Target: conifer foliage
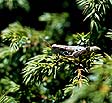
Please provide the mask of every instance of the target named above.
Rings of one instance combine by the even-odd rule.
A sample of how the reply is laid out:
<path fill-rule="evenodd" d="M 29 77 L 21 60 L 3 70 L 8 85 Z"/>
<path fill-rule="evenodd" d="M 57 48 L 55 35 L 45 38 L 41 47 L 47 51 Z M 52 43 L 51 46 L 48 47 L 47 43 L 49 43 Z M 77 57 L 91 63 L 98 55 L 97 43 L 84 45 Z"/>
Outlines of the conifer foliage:
<path fill-rule="evenodd" d="M 76 0 L 74 3 L 78 9 L 82 10 L 82 13 L 85 17 L 83 22 L 88 20 L 90 25 L 89 28 L 88 33 L 83 32 L 79 33 L 72 33 L 67 29 L 71 27 L 69 19 L 70 19 L 69 12 L 56 13 L 52 13 L 48 12 L 44 13 L 38 17 L 38 20 L 45 23 L 45 28 L 42 30 L 37 30 L 33 28 L 27 26 L 23 26 L 20 22 L 15 21 L 14 23 L 10 23 L 6 28 L 1 31 L 0 40 L 0 99 L 0 103 L 26 103 L 24 102 L 31 103 L 61 103 L 59 102 L 66 103 L 112 103 L 112 53 L 111 51 L 112 47 L 108 48 L 106 41 L 108 40 L 112 43 L 112 34 L 111 27 L 106 27 L 105 22 L 107 18 L 107 15 L 111 9 L 112 1 L 110 0 Z M 30 10 L 29 3 L 27 0 L 4 0 L 6 1 L 1 0 L 0 5 L 2 7 L 8 7 L 11 11 L 16 7 L 20 6 L 26 10 Z M 64 1 L 63 5 L 69 5 L 69 1 L 65 0 Z"/>

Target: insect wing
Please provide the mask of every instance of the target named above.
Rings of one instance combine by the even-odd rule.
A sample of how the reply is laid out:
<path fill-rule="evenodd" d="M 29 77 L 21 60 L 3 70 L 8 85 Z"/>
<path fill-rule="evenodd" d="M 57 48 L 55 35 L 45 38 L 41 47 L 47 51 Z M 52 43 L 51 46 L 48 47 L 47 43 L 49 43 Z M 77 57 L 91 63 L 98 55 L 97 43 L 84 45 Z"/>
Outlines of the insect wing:
<path fill-rule="evenodd" d="M 54 44 L 53 43 L 52 48 L 55 53 L 59 53 L 60 55 L 72 57 L 76 57 L 77 58 L 78 57 L 87 51 L 85 47 L 79 46 L 72 46 L 60 45 Z"/>

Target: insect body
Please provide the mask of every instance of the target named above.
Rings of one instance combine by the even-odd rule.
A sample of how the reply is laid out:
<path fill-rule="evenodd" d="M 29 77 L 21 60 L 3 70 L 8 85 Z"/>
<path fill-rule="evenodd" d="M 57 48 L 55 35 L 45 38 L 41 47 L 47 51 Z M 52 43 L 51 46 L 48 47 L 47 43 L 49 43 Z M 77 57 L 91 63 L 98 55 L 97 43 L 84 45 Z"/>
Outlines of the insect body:
<path fill-rule="evenodd" d="M 61 45 L 53 44 L 52 47 L 54 53 L 59 53 L 59 54 L 64 56 L 75 57 L 76 58 L 83 54 L 85 54 L 92 51 L 100 50 L 100 48 L 96 46 L 87 47 L 79 46 L 71 46 Z"/>

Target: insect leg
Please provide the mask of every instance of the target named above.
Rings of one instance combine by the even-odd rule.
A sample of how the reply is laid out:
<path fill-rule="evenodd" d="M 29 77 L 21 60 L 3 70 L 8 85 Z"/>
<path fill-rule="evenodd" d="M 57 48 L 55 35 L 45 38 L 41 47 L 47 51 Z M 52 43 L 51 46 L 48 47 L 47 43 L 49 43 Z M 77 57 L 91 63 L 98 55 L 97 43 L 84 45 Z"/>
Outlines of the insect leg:
<path fill-rule="evenodd" d="M 86 50 L 80 50 L 82 51 L 77 51 L 73 52 L 71 56 L 76 58 L 82 55 L 83 54 L 84 54 L 88 51 Z"/>

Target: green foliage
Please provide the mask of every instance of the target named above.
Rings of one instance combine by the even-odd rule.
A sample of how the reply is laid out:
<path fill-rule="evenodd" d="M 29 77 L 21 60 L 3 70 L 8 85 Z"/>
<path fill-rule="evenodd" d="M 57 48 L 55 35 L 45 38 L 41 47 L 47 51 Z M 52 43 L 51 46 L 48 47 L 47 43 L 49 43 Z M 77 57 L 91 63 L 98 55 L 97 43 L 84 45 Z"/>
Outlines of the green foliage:
<path fill-rule="evenodd" d="M 0 97 L 0 103 L 17 103 L 17 101 L 15 101 L 15 99 L 13 97 L 9 96 L 2 95 L 4 96 Z"/>
<path fill-rule="evenodd" d="M 94 42 L 98 43 L 96 42 L 100 40 L 101 39 L 105 39 L 101 37 L 104 36 L 106 32 L 107 29 L 109 29 L 105 27 L 105 18 L 108 11 L 111 7 L 112 3 L 112 1 L 110 0 L 78 0 L 76 1 L 78 6 L 82 11 L 83 9 L 83 14 L 86 16 L 84 20 L 84 21 L 88 19 L 89 19 L 90 23 L 90 31 L 92 35 L 91 34 L 91 38 L 90 42 Z M 105 40 L 101 41 L 104 42 L 104 41 Z"/>
<path fill-rule="evenodd" d="M 96 28 L 97 32 L 101 29 L 102 25 L 101 23 L 105 21 L 104 17 L 105 17 L 107 10 L 108 9 L 109 9 L 112 2 L 110 1 L 112 0 L 77 0 L 77 5 L 78 3 L 79 8 L 83 10 L 83 14 L 87 16 L 85 17 L 84 21 L 89 18 L 91 20 L 90 25 L 90 29 L 91 27 L 90 31 L 92 31 L 94 27 Z"/>
<path fill-rule="evenodd" d="M 89 43 L 90 37 L 90 33 L 85 34 L 84 32 L 82 33 L 80 33 L 69 35 L 66 37 L 66 41 L 68 44 L 69 45 L 76 45 L 85 46 L 89 46 L 91 44 Z"/>
<path fill-rule="evenodd" d="M 0 81 L 0 93 L 1 95 L 3 91 L 2 90 L 6 91 L 5 94 L 4 93 L 1 97 L 0 95 L 0 103 L 5 103 L 3 102 L 8 103 L 14 102 L 12 103 L 17 103 L 17 101 L 15 100 L 16 99 L 11 96 L 7 96 L 8 93 L 13 93 L 19 90 L 20 86 L 15 83 L 8 78 L 2 78 Z"/>
<path fill-rule="evenodd" d="M 33 85 L 37 82 L 39 83 L 45 87 L 47 91 L 51 91 L 49 89 L 49 85 L 55 85 L 55 83 L 52 83 L 54 79 L 54 81 L 58 81 L 55 89 L 54 92 L 55 92 L 54 96 L 55 100 L 53 99 L 56 103 L 57 102 L 60 100 L 56 95 L 58 90 L 56 88 L 59 88 L 57 87 L 63 85 L 60 81 L 63 80 L 68 80 L 63 82 L 66 83 L 62 86 L 61 91 L 61 96 L 62 96 L 61 100 L 66 98 L 70 96 L 75 85 L 80 87 L 83 85 L 88 85 L 89 83 L 89 79 L 84 75 L 82 74 L 89 74 L 90 69 L 94 63 L 94 61 L 97 61 L 103 57 L 99 55 L 98 54 L 97 56 L 95 52 L 88 53 L 87 55 L 83 55 L 78 58 L 74 58 L 61 56 L 57 54 L 53 54 L 48 48 L 46 48 L 43 53 L 42 55 L 39 55 L 32 58 L 26 63 L 26 67 L 23 70 L 23 75 L 24 83 L 27 85 Z M 83 35 L 81 39 L 81 35 L 80 33 L 79 38 L 80 36 L 81 40 L 86 40 L 88 39 L 84 39 L 84 35 Z M 45 95 L 48 97 L 46 97 L 48 100 L 49 96 L 52 97 L 50 93 L 49 95 Z M 80 42 L 83 44 L 86 42 Z M 88 38 L 87 34 L 85 37 L 85 38 L 87 37 Z M 60 80 L 59 82 L 58 77 Z M 51 97 L 50 99 L 52 100 Z M 78 41 L 78 38 L 77 39 Z"/>
<path fill-rule="evenodd" d="M 27 29 L 23 27 L 18 23 L 12 23 L 14 24 L 10 24 L 9 27 L 2 31 L 2 36 L 1 34 L 2 39 L 6 41 L 7 40 L 8 40 L 12 43 L 10 45 L 11 51 L 16 51 L 20 48 L 18 47 L 21 47 L 30 43 L 30 41 L 28 39 L 28 34 L 27 30 L 24 29 Z"/>
<path fill-rule="evenodd" d="M 55 59 L 58 57 L 54 56 L 48 57 L 48 54 L 51 55 L 51 49 L 44 49 L 45 55 L 40 55 L 36 56 L 36 55 L 42 53 L 42 49 L 46 47 L 45 45 L 53 42 L 58 40 L 59 38 L 57 40 L 52 36 L 55 34 L 60 34 L 60 36 L 62 36 L 64 31 L 64 27 L 63 26 L 65 25 L 66 19 L 68 16 L 68 14 L 64 13 L 62 14 L 64 15 L 53 13 L 51 16 L 50 20 L 51 21 L 47 20 L 43 22 L 49 22 L 46 26 L 45 30 L 41 31 L 37 31 L 29 27 L 24 27 L 18 22 L 17 22 L 10 24 L 9 25 L 7 28 L 1 31 L 1 38 L 3 41 L 0 48 L 1 52 L 0 62 L 1 61 L 0 67 L 1 79 L 2 80 L 7 77 L 8 77 L 12 80 L 9 80 L 9 82 L 14 81 L 21 87 L 16 91 L 15 91 L 10 95 L 13 95 L 11 99 L 9 93 L 11 93 L 6 88 L 10 89 L 13 88 L 9 85 L 7 85 L 7 81 L 4 81 L 4 87 L 7 87 L 1 89 L 1 100 L 2 102 L 13 101 L 14 97 L 16 100 L 14 101 L 21 101 L 22 97 L 25 96 L 25 97 L 28 102 L 32 102 L 31 99 L 34 98 L 38 98 L 40 102 L 57 100 L 56 97 L 62 98 L 58 95 L 59 92 L 61 96 L 61 94 L 60 90 L 57 89 L 58 92 L 54 95 L 50 95 L 52 94 L 48 93 L 53 91 L 47 88 L 46 88 L 45 84 L 53 85 L 52 84 L 52 82 L 54 78 L 54 74 L 57 72 L 50 73 L 52 74 L 48 81 L 43 83 L 41 77 L 45 79 L 48 75 L 46 69 L 49 68 L 49 72 L 51 68 L 50 67 L 44 68 L 47 64 L 47 62 L 49 62 L 53 63 L 54 60 L 52 59 L 55 58 Z M 26 68 L 22 70 L 23 67 L 26 62 L 29 58 L 33 57 L 34 55 L 35 57 L 32 59 L 29 60 L 31 60 Z M 36 69 L 32 65 L 29 64 L 34 63 L 36 65 L 40 67 L 41 72 Z M 30 86 L 25 87 L 27 86 L 23 85 L 23 81 L 24 81 Z M 29 66 L 32 66 L 34 69 L 31 71 L 31 67 L 28 71 L 27 69 Z M 22 75 L 25 74 L 26 72 L 26 75 L 24 80 L 22 79 Z M 44 65 L 44 57 L 48 59 Z M 31 79 L 30 73 L 32 76 L 33 72 L 34 74 Z M 44 40 L 49 40 L 49 43 L 48 43 Z M 39 63 L 37 62 L 38 60 L 41 59 L 41 60 Z M 60 28 L 56 26 L 60 24 Z M 59 80 L 54 80 L 54 82 L 57 82 Z M 22 88 L 26 88 L 27 89 L 22 89 Z M 52 65 L 56 65 L 55 63 Z M 33 84 L 34 82 L 35 80 L 35 84 Z M 41 81 L 41 85 L 39 82 Z M 31 84 L 33 85 L 31 88 Z M 56 27 L 58 28 L 55 30 Z M 41 80 L 37 80 L 38 78 L 39 79 Z M 51 23 L 52 25 L 52 26 L 50 25 Z M 48 50 L 49 52 L 49 53 L 47 52 Z M 43 64 L 41 63 L 42 61 L 43 63 Z M 35 72 L 36 70 L 37 70 L 37 72 Z M 30 72 L 29 74 L 27 73 Z M 37 95 L 38 97 L 35 96 Z M 59 19 L 58 17 L 59 15 Z M 49 27 L 49 31 L 48 29 Z M 47 32 L 47 36 L 46 34 Z M 34 62 L 36 62 L 36 64 Z M 42 70 L 43 68 L 43 72 Z M 45 72 L 44 70 L 45 68 Z M 23 72 L 24 70 L 24 74 Z M 43 77 L 42 75 L 43 73 Z M 41 87 L 41 91 L 40 89 Z"/>
<path fill-rule="evenodd" d="M 91 69 L 91 72 L 92 74 L 88 76 L 90 81 L 89 85 L 82 86 L 81 88 L 75 87 L 74 87 L 72 96 L 67 100 L 63 103 L 77 103 L 86 102 L 101 103 L 111 103 L 112 98 L 111 94 L 112 90 L 111 88 L 112 84 L 112 59 L 110 56 L 109 58 L 111 59 L 105 58 L 103 58 L 103 64 L 93 66 Z"/>
<path fill-rule="evenodd" d="M 9 92 L 14 92 L 18 90 L 19 89 L 19 85 L 18 85 L 9 79 L 7 78 L 3 78 L 0 80 L 1 90 L 5 90 Z"/>
<path fill-rule="evenodd" d="M 16 22 L 8 25 L 10 26 L 0 32 L 2 33 L 1 37 L 4 42 L 9 41 L 10 43 L 9 42 L 11 52 L 16 52 L 20 49 L 23 48 L 23 51 L 26 51 L 26 49 L 31 47 L 32 46 L 36 47 L 34 48 L 39 48 L 35 46 L 39 45 L 42 40 L 39 40 L 43 38 L 44 39 L 45 37 L 42 31 L 37 31 L 31 28 L 27 27 L 23 27 L 19 22 Z M 41 34 L 41 38 L 40 36 Z"/>
<path fill-rule="evenodd" d="M 6 7 L 11 10 L 15 8 L 20 7 L 26 10 L 27 11 L 29 11 L 30 8 L 29 3 L 27 0 L 0 0 L 0 8 L 2 8 Z"/>
<path fill-rule="evenodd" d="M 59 55 L 59 52 L 55 51 L 50 44 L 55 43 L 65 43 L 69 45 L 88 47 L 94 44 L 97 37 L 100 40 L 101 35 L 106 34 L 111 39 L 111 32 L 106 32 L 107 27 L 104 27 L 103 21 L 104 23 L 107 11 L 112 3 L 111 0 L 77 0 L 77 4 L 86 16 L 84 20 L 90 19 L 90 32 L 86 34 L 83 32 L 69 35 L 65 33 L 65 30 L 70 24 L 68 20 L 69 14 L 65 12 L 63 13 L 45 13 L 39 17 L 39 21 L 46 23 L 45 29 L 40 31 L 34 29 L 29 27 L 23 26 L 18 22 L 12 23 L 5 29 L 1 31 L 0 39 L 2 40 L 0 46 L 0 103 L 25 103 L 23 102 L 32 103 L 58 103 L 62 102 L 67 103 L 111 103 L 112 99 L 112 88 L 111 90 L 112 84 L 112 59 L 111 54 L 109 55 L 103 52 L 101 47 L 101 51 L 93 51 L 85 50 L 89 52 L 82 55 L 80 55 L 76 58 L 72 56 L 73 57 Z M 25 0 L 8 0 L 3 1 L 1 0 L 1 4 L 6 5 L 6 2 L 11 4 L 7 4 L 11 10 L 13 5 L 14 8 L 15 2 L 17 2 L 16 4 L 26 8 L 28 6 Z M 95 45 L 100 47 L 107 46 L 103 44 L 103 43 Z M 67 6 L 67 2 L 66 0 L 64 5 Z M 103 41 L 106 37 L 104 35 Z M 59 50 L 62 50 L 61 46 Z M 60 52 L 64 52 L 63 50 Z"/>
<path fill-rule="evenodd" d="M 47 23 L 44 31 L 45 35 L 47 35 L 46 39 L 50 40 L 54 39 L 53 40 L 57 41 L 61 40 L 59 39 L 64 36 L 64 29 L 70 25 L 68 21 L 67 22 L 68 16 L 69 16 L 67 12 L 63 12 L 63 13 L 58 14 L 60 13 L 45 13 L 39 17 L 39 20 L 43 22 L 46 22 Z"/>
<path fill-rule="evenodd" d="M 0 59 L 2 59 L 10 55 L 12 55 L 12 52 L 10 51 L 10 47 L 5 46 L 1 48 L 0 49 Z"/>
<path fill-rule="evenodd" d="M 112 30 L 110 29 L 105 36 L 111 39 L 112 41 Z"/>
<path fill-rule="evenodd" d="M 16 22 L 11 24 L 10 23 L 9 27 L 8 27 L 2 31 L 1 39 L 3 40 L 3 41 L 0 48 L 0 63 L 0 76 L 1 80 L 0 87 L 2 87 L 0 93 L 1 91 L 0 95 L 4 94 L 6 95 L 1 96 L 1 101 L 4 102 L 2 101 L 9 103 L 11 101 L 15 103 L 16 103 L 15 101 L 21 100 L 21 98 L 24 94 L 24 92 L 22 96 L 21 93 L 26 91 L 22 90 L 21 89 L 22 82 L 21 79 L 21 71 L 23 64 L 24 63 L 26 62 L 28 58 L 37 54 L 38 52 L 39 54 L 40 46 L 39 47 L 40 43 L 42 45 L 40 38 L 38 34 L 40 34 L 42 33 L 28 27 L 23 27 L 20 23 Z M 18 90 L 11 92 L 14 89 L 14 90 L 17 89 L 16 86 L 18 83 Z M 13 97 L 12 97 L 8 94 L 12 93 Z M 7 77 L 11 79 L 3 79 Z M 26 97 L 27 98 L 29 95 Z M 14 84 L 13 82 L 14 80 Z M 9 91 L 10 89 L 11 91 Z M 14 100 L 15 99 L 17 100 Z"/>

